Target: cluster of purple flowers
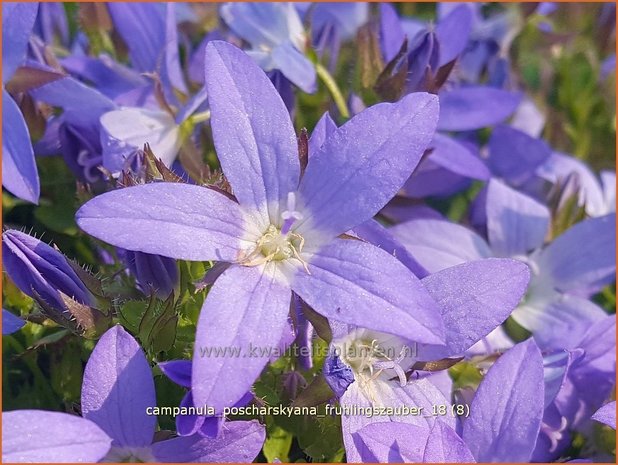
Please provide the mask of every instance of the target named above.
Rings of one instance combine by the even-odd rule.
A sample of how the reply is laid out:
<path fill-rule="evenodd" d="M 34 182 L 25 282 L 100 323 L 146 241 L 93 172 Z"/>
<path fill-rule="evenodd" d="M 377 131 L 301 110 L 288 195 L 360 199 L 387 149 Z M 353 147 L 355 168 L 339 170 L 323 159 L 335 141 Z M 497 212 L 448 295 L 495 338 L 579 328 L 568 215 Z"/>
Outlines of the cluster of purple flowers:
<path fill-rule="evenodd" d="M 61 328 L 87 351 L 78 412 L 33 408 L 5 411 L 2 416 L 2 457 L 4 462 L 243 462 L 291 459 L 292 446 L 315 458 L 302 440 L 277 442 L 283 430 L 291 438 L 300 429 L 277 418 L 247 418 L 225 415 L 230 408 L 269 403 L 264 379 L 276 375 L 275 398 L 299 407 L 340 406 L 335 433 L 341 454 L 349 462 L 545 462 L 569 459 L 613 460 L 609 449 L 598 443 L 606 425 L 615 429 L 615 310 L 602 307 L 601 296 L 615 293 L 615 173 L 605 170 L 598 176 L 582 160 L 553 149 L 542 136 L 543 114 L 517 84 L 508 50 L 526 18 L 515 8 L 484 9 L 480 4 L 439 4 L 434 22 L 405 17 L 392 4 L 332 3 L 226 3 L 218 5 L 139 3 L 80 4 L 78 32 L 71 30 L 63 4 L 3 3 L 3 187 L 15 197 L 34 204 L 50 203 L 36 160 L 59 155 L 77 182 L 76 233 L 98 265 L 89 271 L 46 242 L 7 223 L 2 236 L 3 269 L 10 285 L 29 297 L 29 312 L 10 302 L 3 311 L 2 334 L 17 337 L 32 327 Z M 349 51 L 365 57 L 360 72 L 367 93 L 346 92 L 336 78 L 339 63 Z M 175 417 L 175 431 L 163 428 L 152 409 L 173 402 L 186 412 Z M 309 133 L 298 123 L 315 95 L 327 96 Z M 183 391 L 182 401 L 156 396 L 154 376 L 168 385 Z M 542 3 L 531 11 L 544 34 L 555 6 Z M 444 206 L 457 200 L 468 200 L 457 222 Z M 298 356 L 282 355 L 291 347 L 308 349 Z"/>

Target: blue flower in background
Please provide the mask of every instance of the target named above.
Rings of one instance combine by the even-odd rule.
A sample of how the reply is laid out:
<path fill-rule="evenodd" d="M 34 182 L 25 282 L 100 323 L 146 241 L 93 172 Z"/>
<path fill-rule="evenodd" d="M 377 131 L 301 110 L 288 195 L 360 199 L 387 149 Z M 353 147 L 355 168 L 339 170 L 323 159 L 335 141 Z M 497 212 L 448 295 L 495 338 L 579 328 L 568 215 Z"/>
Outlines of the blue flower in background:
<path fill-rule="evenodd" d="M 395 226 L 390 230 L 414 258 L 431 273 L 459 263 L 492 256 L 512 257 L 522 260 L 530 266 L 533 276 L 527 296 L 513 313 L 513 318 L 524 327 L 531 331 L 542 349 L 563 347 L 565 337 L 572 338 L 577 334 L 581 335 L 589 326 L 605 316 L 605 311 L 587 298 L 613 280 L 615 273 L 615 214 L 585 220 L 575 225 L 546 245 L 545 241 L 550 225 L 550 215 L 546 206 L 496 180 L 491 180 L 482 198 L 484 202 L 484 216 L 487 234 L 487 240 L 468 228 L 442 219 L 414 219 Z"/>
<path fill-rule="evenodd" d="M 28 43 L 34 25 L 38 10 L 38 3 L 14 3 L 2 3 L 2 12 L 3 22 L 2 26 L 3 48 L 2 75 L 3 89 L 2 104 L 3 112 L 2 181 L 5 188 L 18 197 L 33 203 L 38 203 L 40 194 L 40 183 L 34 154 L 27 125 L 17 103 L 8 92 L 6 86 L 20 65 L 25 62 Z"/>
<path fill-rule="evenodd" d="M 5 335 L 11 334 L 17 331 L 23 327 L 25 323 L 22 319 L 16 316 L 12 313 L 2 308 L 2 334 Z"/>
<path fill-rule="evenodd" d="M 246 51 L 259 65 L 264 71 L 279 70 L 286 78 L 305 92 L 311 93 L 316 90 L 316 73 L 313 64 L 304 54 L 307 45 L 305 33 L 300 17 L 293 3 L 253 3 L 235 2 L 221 5 L 221 16 L 234 33 L 249 43 L 250 49 Z"/>

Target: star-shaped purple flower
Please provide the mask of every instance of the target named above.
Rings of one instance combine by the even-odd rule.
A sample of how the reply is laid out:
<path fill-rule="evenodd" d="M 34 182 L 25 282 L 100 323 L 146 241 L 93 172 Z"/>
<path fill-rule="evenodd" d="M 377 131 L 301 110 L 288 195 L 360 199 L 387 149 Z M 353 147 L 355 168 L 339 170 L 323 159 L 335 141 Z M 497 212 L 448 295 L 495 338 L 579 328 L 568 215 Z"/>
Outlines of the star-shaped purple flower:
<path fill-rule="evenodd" d="M 278 70 L 289 80 L 305 92 L 312 93 L 316 91 L 316 73 L 313 63 L 304 55 L 306 44 L 306 37 L 301 19 L 293 3 L 281 2 L 270 3 L 266 2 L 257 3 L 245 2 L 230 2 L 222 5 L 220 9 L 221 17 L 234 33 L 249 43 L 252 48 L 247 52 L 265 71 Z"/>
<path fill-rule="evenodd" d="M 435 375 L 419 374 L 418 362 L 431 362 L 459 356 L 506 319 L 525 291 L 529 278 L 529 271 L 526 265 L 510 259 L 489 259 L 471 262 L 446 269 L 423 278 L 422 283 L 437 303 L 444 324 L 446 337 L 444 345 L 426 345 L 415 339 L 404 339 L 391 335 L 331 322 L 333 333 L 332 352 L 325 362 L 324 372 L 326 381 L 340 399 L 341 405 L 350 409 L 377 407 L 423 407 L 423 415 L 397 414 L 377 414 L 371 417 L 343 412 L 342 427 L 348 461 L 354 462 L 371 458 L 364 455 L 365 447 L 359 445 L 357 436 L 370 425 L 385 422 L 398 422 L 407 424 L 425 430 L 425 442 L 430 428 L 435 428 L 436 416 L 431 414 L 435 405 L 450 406 L 450 386 L 445 394 L 433 383 Z M 456 418 L 450 414 L 440 417 L 446 429 L 456 428 Z M 387 435 L 384 445 L 391 446 L 393 438 Z M 422 448 L 415 454 L 406 456 L 422 458 Z M 374 458 L 387 457 L 379 453 L 373 450 Z"/>
<path fill-rule="evenodd" d="M 615 214 L 585 220 L 575 225 L 548 244 L 544 244 L 550 225 L 550 214 L 548 208 L 530 197 L 515 190 L 500 181 L 494 179 L 489 182 L 484 199 L 484 212 L 488 241 L 466 227 L 443 220 L 427 219 L 415 219 L 396 226 L 390 230 L 414 258 L 431 273 L 466 261 L 493 256 L 512 257 L 528 263 L 534 273 L 527 297 L 513 313 L 513 317 L 520 325 L 533 332 L 537 342 L 543 349 L 561 348 L 577 334 L 581 336 L 593 323 L 607 315 L 600 307 L 587 298 L 612 281 L 615 274 Z"/>
<path fill-rule="evenodd" d="M 441 463 L 508 462 L 525 462 L 529 460 L 535 445 L 541 424 L 544 390 L 542 354 L 531 339 L 516 346 L 500 357 L 491 368 L 481 383 L 469 408 L 469 416 L 462 415 L 463 427 L 459 436 L 448 417 L 442 416 L 433 419 L 430 427 L 404 423 L 399 417 L 389 422 L 371 422 L 353 434 L 356 461 L 371 462 Z M 350 448 L 346 447 L 349 461 Z"/>
<path fill-rule="evenodd" d="M 155 433 L 156 417 L 154 409 L 157 405 L 151 369 L 137 341 L 120 326 L 114 326 L 101 337 L 85 368 L 81 399 L 81 407 L 83 418 L 65 413 L 36 410 L 20 410 L 3 413 L 2 444 L 3 462 L 96 462 L 101 460 L 119 462 L 125 461 L 158 462 L 251 462 L 260 451 L 265 437 L 264 427 L 256 421 L 244 421 L 228 422 L 218 438 L 212 439 L 196 435 L 153 442 Z"/>
<path fill-rule="evenodd" d="M 215 190 L 197 186 L 169 183 L 148 184 L 109 192 L 91 200 L 77 212 L 77 223 L 89 234 L 122 248 L 187 260 L 216 260 L 230 263 L 209 292 L 198 323 L 193 361 L 193 395 L 196 405 L 208 405 L 220 409 L 241 399 L 272 355 L 268 349 L 277 347 L 285 326 L 293 291 L 323 316 L 435 345 L 443 342 L 442 324 L 436 305 L 415 276 L 391 254 L 362 241 L 340 239 L 340 235 L 372 217 L 394 196 L 418 163 L 435 130 L 438 110 L 437 97 L 425 93 L 411 94 L 395 104 L 379 104 L 360 113 L 333 133 L 311 158 L 302 178 L 296 138 L 286 107 L 263 71 L 244 53 L 226 42 L 212 41 L 206 51 L 206 77 L 214 142 L 223 171 L 233 188 L 237 202 Z M 240 356 L 205 358 L 205 352 L 212 347 L 230 347 L 242 350 Z M 229 383 L 218 383 L 222 375 Z"/>

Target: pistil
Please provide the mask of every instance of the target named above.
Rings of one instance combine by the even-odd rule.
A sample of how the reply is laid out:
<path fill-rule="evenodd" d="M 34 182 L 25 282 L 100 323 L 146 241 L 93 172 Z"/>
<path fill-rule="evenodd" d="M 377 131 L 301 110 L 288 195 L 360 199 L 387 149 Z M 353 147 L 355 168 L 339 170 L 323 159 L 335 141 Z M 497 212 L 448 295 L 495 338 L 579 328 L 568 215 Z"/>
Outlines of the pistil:
<path fill-rule="evenodd" d="M 280 231 L 284 234 L 288 234 L 290 231 L 294 223 L 303 219 L 304 218 L 301 212 L 296 209 L 296 198 L 294 192 L 289 192 L 287 196 L 287 209 L 281 213 L 281 219 L 283 220 L 283 224 Z"/>

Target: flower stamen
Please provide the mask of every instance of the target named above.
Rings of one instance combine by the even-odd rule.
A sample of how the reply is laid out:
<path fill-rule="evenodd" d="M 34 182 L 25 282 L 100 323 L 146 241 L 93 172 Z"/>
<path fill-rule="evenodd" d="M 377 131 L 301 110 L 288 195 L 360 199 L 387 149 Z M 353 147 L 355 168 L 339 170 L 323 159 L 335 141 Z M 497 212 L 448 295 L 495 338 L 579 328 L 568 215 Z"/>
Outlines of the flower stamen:
<path fill-rule="evenodd" d="M 364 388 L 368 389 L 371 382 L 377 380 L 382 373 L 392 370 L 397 377 L 401 386 L 405 386 L 408 382 L 405 370 L 401 365 L 409 354 L 407 346 L 402 346 L 396 358 L 392 352 L 382 347 L 377 339 L 356 339 L 351 344 L 348 351 L 344 353 L 342 359 L 352 370 L 356 378 Z"/>
<path fill-rule="evenodd" d="M 308 267 L 306 262 L 301 256 L 302 251 L 304 244 L 304 238 L 297 233 L 284 233 L 275 226 L 271 224 L 262 236 L 256 241 L 255 246 L 248 254 L 243 252 L 239 255 L 238 263 L 244 266 L 257 266 L 274 261 L 283 261 L 291 259 L 299 260 L 306 272 L 309 273 Z"/>

